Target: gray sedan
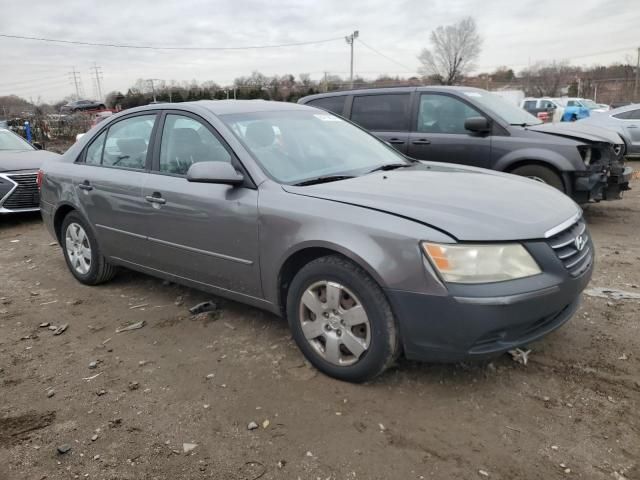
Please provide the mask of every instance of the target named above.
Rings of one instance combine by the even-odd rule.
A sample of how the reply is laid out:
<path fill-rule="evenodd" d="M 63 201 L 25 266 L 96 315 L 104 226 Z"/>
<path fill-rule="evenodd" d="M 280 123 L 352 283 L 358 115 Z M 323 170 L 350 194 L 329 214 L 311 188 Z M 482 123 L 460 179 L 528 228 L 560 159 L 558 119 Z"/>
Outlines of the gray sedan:
<path fill-rule="evenodd" d="M 577 310 L 580 293 L 591 278 L 594 250 L 579 207 L 569 198 L 549 186 L 525 178 L 474 168 L 415 162 L 348 121 L 309 106 L 258 101 L 203 102 L 155 105 L 129 110 L 99 123 L 59 160 L 46 164 L 41 179 L 41 206 L 45 224 L 62 246 L 69 270 L 83 284 L 96 285 L 112 278 L 120 266 L 133 269 L 262 308 L 287 318 L 295 341 L 309 361 L 327 375 L 360 383 L 382 373 L 399 355 L 432 362 L 491 357 L 540 338 L 565 323 Z"/>
<path fill-rule="evenodd" d="M 640 104 L 633 104 L 599 113 L 594 113 L 589 117 L 579 121 L 580 124 L 588 124 L 611 129 L 618 133 L 624 141 L 624 150 L 623 154 L 629 157 L 640 157 Z"/>

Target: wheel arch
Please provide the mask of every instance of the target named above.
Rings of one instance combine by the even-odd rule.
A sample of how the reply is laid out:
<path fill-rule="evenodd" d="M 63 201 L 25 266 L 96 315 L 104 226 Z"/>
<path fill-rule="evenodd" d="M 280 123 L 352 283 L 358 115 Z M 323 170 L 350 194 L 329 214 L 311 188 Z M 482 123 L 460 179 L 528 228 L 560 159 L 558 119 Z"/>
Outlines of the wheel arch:
<path fill-rule="evenodd" d="M 337 255 L 346 258 L 366 271 L 381 288 L 384 288 L 384 283 L 373 267 L 360 256 L 350 250 L 339 245 L 328 242 L 308 242 L 298 246 L 286 253 L 278 271 L 277 282 L 277 305 L 281 313 L 286 317 L 286 300 L 289 286 L 297 273 L 303 267 L 310 262 L 321 257 L 331 255 Z"/>
<path fill-rule="evenodd" d="M 534 165 L 542 167 L 547 168 L 553 172 L 558 175 L 562 182 L 564 187 L 565 193 L 570 194 L 571 190 L 570 186 L 570 182 L 565 171 L 560 170 L 557 166 L 550 162 L 538 159 L 521 159 L 510 164 L 504 172 L 511 173 L 518 168 L 523 166 Z"/>
<path fill-rule="evenodd" d="M 69 203 L 64 203 L 59 205 L 54 214 L 53 221 L 53 226 L 56 238 L 60 244 L 61 241 L 62 229 L 62 225 L 66 216 L 70 213 L 74 211 L 79 213 L 79 210 Z"/>

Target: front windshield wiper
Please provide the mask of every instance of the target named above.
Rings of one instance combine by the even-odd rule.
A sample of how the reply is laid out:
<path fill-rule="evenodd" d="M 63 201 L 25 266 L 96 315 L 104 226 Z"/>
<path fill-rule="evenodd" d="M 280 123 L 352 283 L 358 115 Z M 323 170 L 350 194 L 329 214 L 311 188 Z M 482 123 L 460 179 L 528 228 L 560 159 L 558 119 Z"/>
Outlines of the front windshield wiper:
<path fill-rule="evenodd" d="M 322 176 L 306 180 L 293 184 L 295 186 L 304 186 L 325 183 L 347 179 L 354 178 L 354 176 L 346 175 L 325 175 L 327 176 Z"/>
<path fill-rule="evenodd" d="M 386 171 L 413 166 L 415 164 L 409 163 L 392 163 L 388 164 L 385 164 L 377 167 L 373 169 L 366 173 L 373 173 L 379 171 Z"/>
<path fill-rule="evenodd" d="M 534 124 L 532 123 L 523 122 L 521 123 L 510 123 L 511 127 L 512 126 L 526 127 L 539 125 L 544 122 L 542 122 Z"/>

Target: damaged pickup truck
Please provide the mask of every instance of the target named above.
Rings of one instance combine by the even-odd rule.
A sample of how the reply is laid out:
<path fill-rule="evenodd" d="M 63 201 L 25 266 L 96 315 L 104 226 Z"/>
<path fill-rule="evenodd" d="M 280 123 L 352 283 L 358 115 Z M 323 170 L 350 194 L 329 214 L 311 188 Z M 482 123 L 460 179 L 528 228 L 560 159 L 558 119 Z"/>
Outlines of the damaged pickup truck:
<path fill-rule="evenodd" d="M 493 169 L 527 177 L 546 183 L 562 191 L 579 203 L 618 199 L 629 186 L 632 170 L 624 164 L 623 141 L 616 132 L 575 123 L 567 124 L 543 124 L 540 120 L 500 97 L 485 90 L 467 87 L 402 87 L 345 91 L 314 95 L 302 98 L 299 102 L 334 112 L 370 131 L 406 155 L 416 159 L 463 164 Z"/>

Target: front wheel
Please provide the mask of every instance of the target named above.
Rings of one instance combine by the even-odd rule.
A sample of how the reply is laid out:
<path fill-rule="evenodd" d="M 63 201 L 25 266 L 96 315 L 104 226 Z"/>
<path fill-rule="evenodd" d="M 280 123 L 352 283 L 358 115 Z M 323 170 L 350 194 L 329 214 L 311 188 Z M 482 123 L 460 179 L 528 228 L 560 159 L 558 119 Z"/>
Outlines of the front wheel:
<path fill-rule="evenodd" d="M 115 267 L 108 263 L 100 251 L 93 233 L 85 221 L 79 214 L 72 212 L 67 215 L 63 221 L 61 233 L 61 242 L 68 268 L 77 280 L 86 285 L 96 285 L 110 280 L 116 273 Z"/>
<path fill-rule="evenodd" d="M 400 351 L 399 340 L 392 311 L 382 289 L 362 268 L 338 255 L 319 258 L 304 266 L 295 277 L 290 286 L 287 299 L 287 316 L 294 340 L 305 356 L 319 371 L 338 379 L 353 382 L 364 382 L 380 374 L 391 365 Z"/>
<path fill-rule="evenodd" d="M 540 182 L 551 186 L 565 193 L 566 191 L 561 177 L 555 172 L 549 168 L 541 165 L 526 165 L 513 169 L 510 173 L 521 176 L 527 177 Z"/>

